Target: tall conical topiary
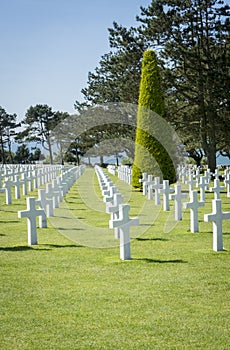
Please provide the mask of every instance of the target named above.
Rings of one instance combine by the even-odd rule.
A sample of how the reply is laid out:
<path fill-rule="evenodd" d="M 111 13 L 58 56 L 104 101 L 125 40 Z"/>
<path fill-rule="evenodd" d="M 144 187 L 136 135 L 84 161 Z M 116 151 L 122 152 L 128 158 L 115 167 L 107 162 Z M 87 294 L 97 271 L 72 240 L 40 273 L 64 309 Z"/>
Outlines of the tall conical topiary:
<path fill-rule="evenodd" d="M 143 172 L 169 180 L 171 184 L 176 181 L 176 173 L 172 158 L 169 154 L 171 145 L 172 135 L 170 135 L 170 128 L 164 119 L 162 118 L 165 110 L 164 103 L 163 93 L 161 89 L 160 78 L 160 71 L 157 62 L 157 58 L 155 52 L 152 50 L 148 50 L 144 52 L 143 60 L 138 107 L 137 120 L 137 127 L 135 145 L 135 153 L 132 174 L 132 185 L 137 188 L 141 187 L 139 180 L 142 176 Z"/>

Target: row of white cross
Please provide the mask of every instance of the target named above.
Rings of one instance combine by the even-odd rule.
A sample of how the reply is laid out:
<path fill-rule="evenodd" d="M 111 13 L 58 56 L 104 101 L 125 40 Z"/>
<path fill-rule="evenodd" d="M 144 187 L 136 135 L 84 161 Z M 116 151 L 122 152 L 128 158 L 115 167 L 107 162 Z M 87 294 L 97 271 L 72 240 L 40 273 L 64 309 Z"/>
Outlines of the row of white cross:
<path fill-rule="evenodd" d="M 205 191 L 209 189 L 209 191 L 214 193 L 214 200 L 212 200 L 212 213 L 204 215 L 204 222 L 213 222 L 213 251 L 222 251 L 223 247 L 222 224 L 223 220 L 230 220 L 230 212 L 222 212 L 222 202 L 220 198 L 220 194 L 226 186 L 227 194 L 227 198 L 230 198 L 230 169 L 229 167 L 225 169 L 223 175 L 219 174 L 221 173 L 218 167 L 213 174 L 207 169 L 202 176 L 200 172 L 201 168 L 197 168 L 194 174 L 192 169 L 187 167 L 182 166 L 178 168 L 178 175 L 182 182 L 189 185 L 190 197 L 190 202 L 185 204 L 185 208 L 190 208 L 190 212 L 191 232 L 198 232 L 198 208 L 205 205 Z M 199 188 L 200 196 L 200 201 L 198 201 L 197 195 L 197 191 L 193 191 L 195 185 Z M 214 179 L 214 187 L 209 188 L 210 182 L 213 177 Z M 224 186 L 220 186 L 220 178 L 224 179 Z"/>
<path fill-rule="evenodd" d="M 182 193 L 180 184 L 174 184 L 174 193 L 170 194 L 173 190 L 169 186 L 168 180 L 163 180 L 163 184 L 160 184 L 160 178 L 156 177 L 153 179 L 152 175 L 148 175 L 143 172 L 141 181 L 143 189 L 143 194 L 148 196 L 149 201 L 153 198 L 153 190 L 154 192 L 156 205 L 160 204 L 160 194 L 163 193 L 163 208 L 165 211 L 170 210 L 170 200 L 175 200 L 175 220 L 182 220 L 182 201 L 188 196 L 184 193 Z M 208 189 L 214 193 L 214 199 L 212 202 L 212 214 L 204 214 L 204 222 L 213 222 L 213 251 L 223 251 L 222 225 L 223 220 L 230 220 L 230 213 L 226 212 L 222 212 L 222 203 L 220 199 L 220 193 L 224 190 L 224 186 L 220 186 L 219 173 L 217 170 L 215 173 L 214 186 Z M 200 191 L 200 201 L 198 198 L 198 191 L 194 190 L 195 181 L 192 173 L 189 174 L 189 179 L 184 178 L 184 182 L 189 185 L 190 202 L 185 202 L 184 207 L 190 209 L 190 229 L 193 233 L 199 231 L 198 222 L 198 209 L 205 205 L 205 190 L 207 190 L 210 183 L 210 179 L 206 174 L 203 176 L 199 176 L 199 182 L 197 185 Z M 230 178 L 229 172 L 228 168 L 224 175 L 225 179 L 224 183 L 227 188 L 227 197 L 230 197 L 229 192 Z M 186 176 L 184 172 L 182 176 Z M 206 181 L 208 177 L 209 181 Z"/>
<path fill-rule="evenodd" d="M 15 199 L 20 199 L 21 193 L 25 196 L 34 189 L 39 187 L 55 179 L 57 175 L 60 171 L 65 171 L 66 167 L 60 165 L 48 166 L 44 166 L 44 168 L 34 165 L 6 165 L 1 167 L 0 172 L 0 191 L 1 193 L 5 192 L 6 204 L 8 205 L 12 204 L 12 192 L 11 190 L 14 186 L 15 190 L 15 194 L 14 195 Z"/>
<path fill-rule="evenodd" d="M 224 184 L 227 189 L 227 197 L 230 197 L 230 167 L 225 169 L 223 175 L 220 175 L 220 171 L 218 167 L 213 174 L 209 169 L 205 170 L 203 175 L 201 174 L 201 170 L 198 166 L 198 168 L 181 165 L 182 166 L 178 166 L 177 173 L 178 179 L 183 183 L 189 185 L 189 191 L 193 190 L 195 186 L 200 189 L 200 196 L 201 196 L 200 200 L 203 201 L 205 200 L 205 192 L 209 187 L 210 182 L 213 177 L 214 179 L 214 185 L 212 190 L 215 194 L 215 199 L 219 199 L 219 195 L 218 191 L 223 189 L 223 187 L 219 187 L 219 182 L 221 177 L 225 178 L 224 179 Z M 120 165 L 117 169 L 118 178 L 130 184 L 132 180 L 132 168 L 126 165 Z M 107 170 L 113 169 L 113 176 L 115 172 L 115 166 L 109 165 Z"/>
<path fill-rule="evenodd" d="M 83 166 L 79 167 L 72 167 L 67 170 L 61 172 L 60 175 L 56 176 L 56 179 L 52 179 L 52 182 L 46 184 L 46 189 L 38 189 L 38 200 L 34 197 L 27 197 L 26 200 L 27 205 L 27 209 L 22 211 L 18 211 L 18 218 L 27 218 L 28 238 L 28 245 L 38 245 L 36 222 L 36 218 L 39 217 L 39 227 L 43 228 L 47 227 L 47 217 L 54 216 L 54 209 L 58 208 L 59 204 L 63 199 L 63 197 L 69 190 L 78 178 L 80 177 L 84 170 Z"/>
<path fill-rule="evenodd" d="M 114 176 L 116 176 L 116 166 L 114 165 L 108 165 L 107 168 L 109 173 L 113 175 Z"/>
<path fill-rule="evenodd" d="M 122 204 L 123 198 L 116 187 L 104 171 L 99 166 L 95 166 L 95 170 L 98 178 L 99 183 L 102 193 L 103 199 L 106 204 L 106 211 L 110 216 L 109 227 L 114 229 L 114 234 L 116 239 L 120 239 L 120 260 L 127 260 L 131 259 L 130 236 L 130 226 L 134 226 L 139 225 L 139 218 L 130 218 L 129 216 L 130 206 L 127 204 Z"/>
<path fill-rule="evenodd" d="M 121 165 L 117 168 L 118 178 L 121 180 L 125 182 L 126 182 L 131 185 L 132 179 L 132 171 L 131 167 L 130 167 L 127 165 Z"/>

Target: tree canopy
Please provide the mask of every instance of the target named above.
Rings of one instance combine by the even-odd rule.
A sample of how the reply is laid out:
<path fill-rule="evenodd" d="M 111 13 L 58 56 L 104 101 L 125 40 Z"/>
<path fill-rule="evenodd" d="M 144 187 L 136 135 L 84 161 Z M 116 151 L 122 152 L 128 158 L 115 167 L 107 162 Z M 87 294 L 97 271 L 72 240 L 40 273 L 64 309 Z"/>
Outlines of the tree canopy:
<path fill-rule="evenodd" d="M 141 187 L 139 180 L 142 176 L 143 172 L 169 180 L 171 184 L 176 181 L 176 173 L 173 161 L 174 156 L 170 157 L 171 152 L 174 147 L 173 137 L 170 129 L 166 123 L 162 128 L 163 118 L 159 118 L 159 116 L 164 116 L 165 109 L 163 93 L 161 87 L 161 81 L 160 72 L 155 51 L 151 50 L 146 50 L 143 57 L 142 65 L 142 69 L 138 107 L 137 125 L 135 145 L 135 155 L 132 176 L 132 185 L 135 187 Z"/>
<path fill-rule="evenodd" d="M 16 120 L 17 116 L 16 114 L 11 114 L 11 115 L 6 112 L 4 108 L 0 107 L 0 155 L 2 163 L 5 164 L 6 162 L 10 162 L 13 163 L 13 156 L 11 146 L 12 139 L 16 134 L 16 128 L 21 124 L 16 122 L 18 121 Z M 6 153 L 6 148 L 8 148 L 8 150 Z"/>
<path fill-rule="evenodd" d="M 68 113 L 59 112 L 53 112 L 51 106 L 38 104 L 35 106 L 31 106 L 27 111 L 24 119 L 22 122 L 23 125 L 25 125 L 25 129 L 17 135 L 17 141 L 35 141 L 41 144 L 47 151 L 48 149 L 51 165 L 53 162 L 52 141 L 52 132 L 58 124 L 64 119 L 68 117 Z"/>
<path fill-rule="evenodd" d="M 165 96 L 166 118 L 176 130 L 183 141 L 189 156 L 199 159 L 198 154 L 204 154 L 207 158 L 209 167 L 214 170 L 216 166 L 216 152 L 220 151 L 229 156 L 229 139 L 227 135 L 226 125 L 230 125 L 229 108 L 229 65 L 229 35 L 230 31 L 229 8 L 226 1 L 214 0 L 189 0 L 181 2 L 180 0 L 154 0 L 147 8 L 141 7 L 141 12 L 137 19 L 137 26 L 128 29 L 114 22 L 113 27 L 109 29 L 110 52 L 104 55 L 94 73 L 90 72 L 87 87 L 82 92 L 85 100 L 83 104 L 76 102 L 75 106 L 78 110 L 84 106 L 112 101 L 117 101 L 137 103 L 138 99 L 142 56 L 145 49 L 149 46 L 156 50 L 161 68 L 162 84 Z"/>

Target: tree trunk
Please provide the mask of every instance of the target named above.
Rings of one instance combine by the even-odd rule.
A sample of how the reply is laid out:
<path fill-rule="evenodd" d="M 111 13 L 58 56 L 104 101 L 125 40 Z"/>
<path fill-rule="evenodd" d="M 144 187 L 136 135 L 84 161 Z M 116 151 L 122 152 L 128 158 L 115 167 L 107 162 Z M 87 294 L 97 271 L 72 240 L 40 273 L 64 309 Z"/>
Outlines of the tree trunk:
<path fill-rule="evenodd" d="M 12 141 L 8 140 L 8 146 L 10 159 L 12 164 L 14 163 L 12 152 L 11 146 L 11 142 Z"/>
<path fill-rule="evenodd" d="M 0 139 L 1 144 L 1 148 L 2 158 L 2 164 L 5 164 L 6 163 L 5 152 L 4 148 L 4 144 L 3 139 L 1 134 L 1 141 Z"/>
<path fill-rule="evenodd" d="M 199 82 L 199 109 L 201 118 L 200 123 L 201 135 L 201 139 L 202 147 L 207 158 L 209 168 L 211 172 L 215 172 L 216 166 L 216 141 L 215 118 L 215 112 L 209 92 L 207 89 L 205 94 L 204 83 L 201 75 L 200 77 Z M 208 106 L 206 101 L 209 100 Z"/>
<path fill-rule="evenodd" d="M 212 173 L 214 173 L 216 168 L 216 148 L 215 144 L 211 144 L 209 145 L 208 146 L 206 151 L 205 149 L 205 151 L 207 158 L 208 163 L 208 167 Z"/>
<path fill-rule="evenodd" d="M 50 140 L 49 136 L 48 138 L 47 136 L 47 141 L 49 154 L 50 158 L 50 164 L 53 164 L 53 160 L 52 147 Z"/>
<path fill-rule="evenodd" d="M 116 165 L 119 166 L 119 156 L 117 152 L 115 155 L 116 161 Z"/>

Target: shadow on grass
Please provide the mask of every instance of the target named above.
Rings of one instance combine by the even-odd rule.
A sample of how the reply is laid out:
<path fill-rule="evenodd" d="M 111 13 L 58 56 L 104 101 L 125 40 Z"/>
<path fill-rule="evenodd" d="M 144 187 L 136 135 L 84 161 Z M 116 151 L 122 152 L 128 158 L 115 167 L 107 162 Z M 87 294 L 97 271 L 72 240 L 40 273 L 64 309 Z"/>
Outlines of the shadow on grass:
<path fill-rule="evenodd" d="M 141 224 L 138 226 L 142 226 L 151 227 L 156 226 L 152 223 L 147 223 L 145 224 Z M 141 216 L 140 214 L 139 216 Z"/>
<path fill-rule="evenodd" d="M 4 234 L 0 234 L 0 237 L 7 236 Z"/>
<path fill-rule="evenodd" d="M 74 244 L 65 245 L 49 244 L 40 244 L 40 246 L 45 246 L 53 248 L 80 248 L 85 246 Z"/>
<path fill-rule="evenodd" d="M 68 210 L 81 210 L 79 211 L 88 210 L 85 208 L 79 208 L 75 207 L 77 208 L 68 208 Z"/>
<path fill-rule="evenodd" d="M 34 247 L 26 246 L 13 246 L 11 247 L 0 247 L 0 251 L 12 251 L 12 252 L 16 251 L 20 251 L 35 250 L 39 250 L 37 249 L 34 249 Z M 46 248 L 45 248 L 43 249 L 39 249 L 40 250 L 51 250 Z"/>
<path fill-rule="evenodd" d="M 188 262 L 181 259 L 169 260 L 160 260 L 156 259 L 142 258 L 133 258 L 130 260 L 143 261 L 144 261 L 148 263 L 158 263 L 162 264 L 169 263 L 188 263 Z"/>
<path fill-rule="evenodd" d="M 84 247 L 84 246 L 73 244 L 69 245 L 65 245 L 47 244 L 37 244 L 39 245 L 29 246 L 20 246 L 4 247 L 0 247 L 0 251 L 13 251 L 11 252 L 18 251 L 25 251 L 29 250 L 44 251 L 49 251 L 53 249 L 51 248 L 77 248 Z M 45 248 L 46 246 L 48 248 Z M 42 248 L 43 246 L 44 248 Z"/>
<path fill-rule="evenodd" d="M 0 224 L 3 223 L 18 223 L 21 221 L 17 220 L 0 220 Z"/>
<path fill-rule="evenodd" d="M 4 213 L 17 213 L 17 210 L 7 210 L 5 209 L 0 212 Z M 24 208 L 24 206 L 21 207 Z"/>
<path fill-rule="evenodd" d="M 81 202 L 79 201 L 75 201 L 67 200 L 66 203 L 69 204 L 81 204 Z M 82 208 L 81 210 L 83 210 Z"/>
<path fill-rule="evenodd" d="M 85 217 L 79 217 L 75 216 L 71 217 L 63 216 L 55 216 L 59 219 L 71 220 L 75 219 L 74 220 L 78 219 L 81 220 L 85 219 Z"/>
<path fill-rule="evenodd" d="M 169 241 L 169 239 L 163 238 L 145 238 L 137 237 L 139 238 L 135 238 L 135 240 L 140 241 Z"/>
<path fill-rule="evenodd" d="M 67 231 L 65 230 L 69 231 L 67 230 L 76 231 L 81 231 L 85 229 L 81 228 L 70 228 L 56 227 L 57 230 L 62 231 Z"/>
<path fill-rule="evenodd" d="M 3 205 L 2 209 L 7 212 L 15 212 L 12 210 L 7 209 L 12 205 L 15 207 L 24 207 L 26 204 L 26 200 L 25 203 L 18 203 L 12 202 L 12 204 L 8 204 L 7 206 L 7 204 L 3 204 Z"/>

